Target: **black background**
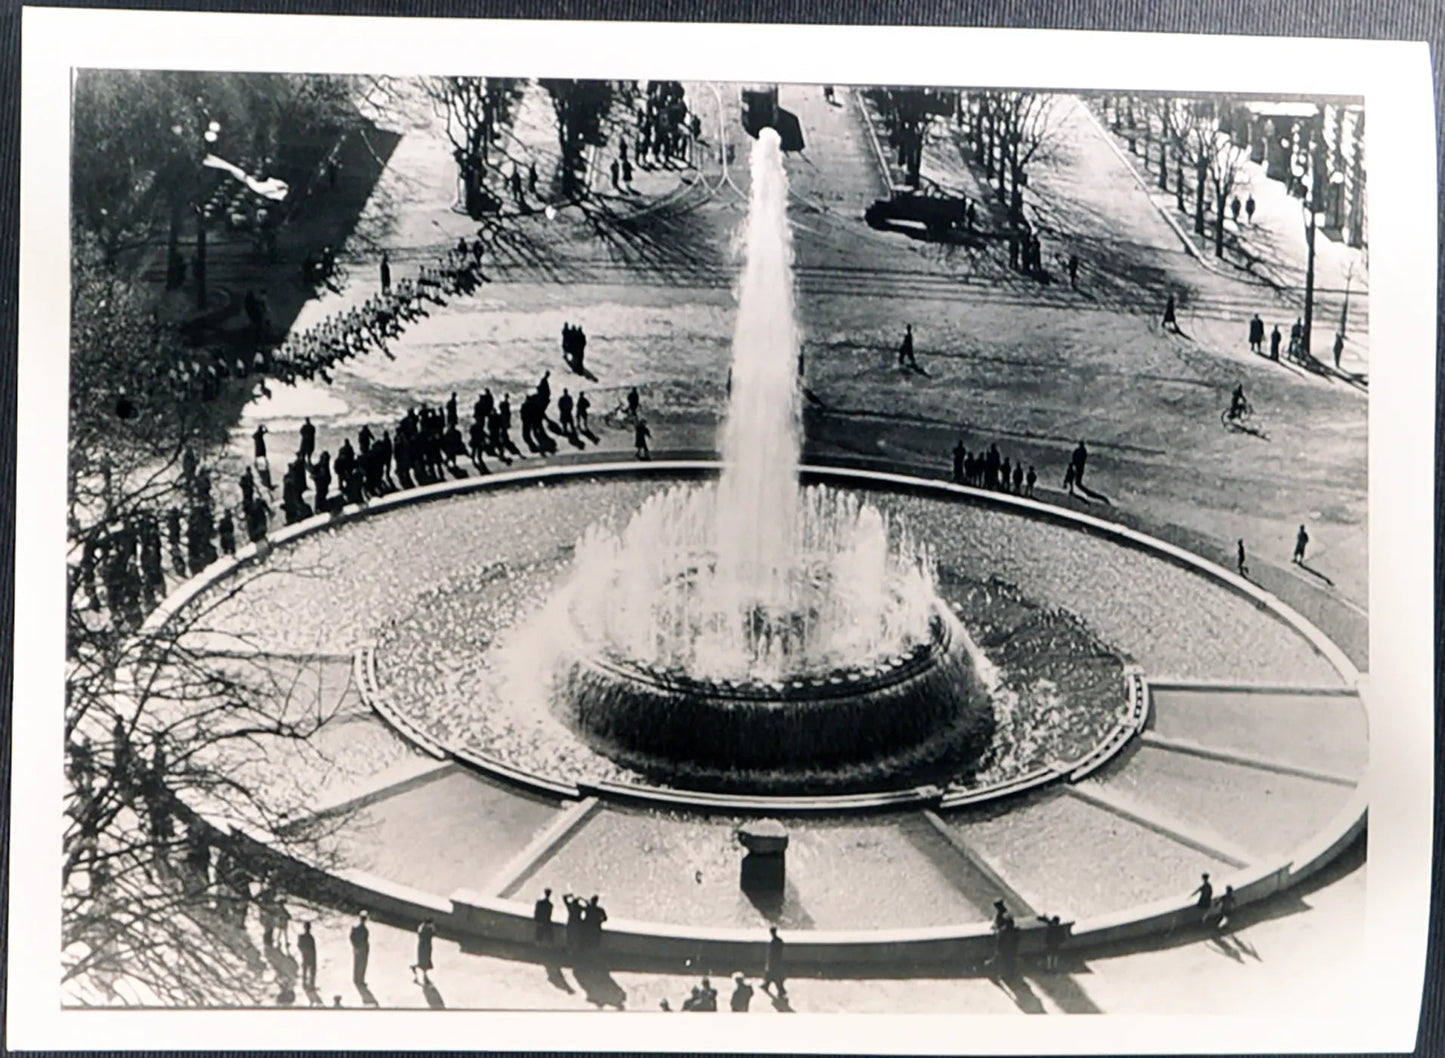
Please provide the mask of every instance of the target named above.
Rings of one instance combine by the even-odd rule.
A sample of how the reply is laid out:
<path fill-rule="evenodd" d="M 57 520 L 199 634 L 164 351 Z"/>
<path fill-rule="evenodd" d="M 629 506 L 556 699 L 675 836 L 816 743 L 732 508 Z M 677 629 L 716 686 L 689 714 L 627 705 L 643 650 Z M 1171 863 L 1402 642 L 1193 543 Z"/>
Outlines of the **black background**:
<path fill-rule="evenodd" d="M 1445 47 L 1445 0 L 1040 0 L 848 0 L 844 2 L 793 0 L 747 3 L 734 0 L 556 0 L 550 3 L 494 0 L 461 0 L 269 2 L 68 3 L 63 0 L 45 6 L 399 16 L 590 19 L 703 22 L 743 22 L 993 26 L 1089 30 L 1420 40 L 1430 43 L 1435 87 L 1437 195 L 1441 135 L 1442 51 Z M 0 732 L 8 735 L 10 710 L 25 704 L 13 701 L 11 643 L 14 612 L 13 556 L 18 499 L 15 495 L 15 438 L 17 323 L 21 5 L 17 0 L 0 0 L 0 253 L 0 638 Z M 1427 968 L 1417 1055 L 1445 1054 L 1445 977 L 1439 967 L 1443 927 L 1437 910 L 1442 878 L 1444 815 L 1436 798 L 1435 847 Z M 6 811 L 0 813 L 0 866 L 8 880 L 10 747 L 8 737 L 0 740 L 0 785 L 4 786 Z M 1429 479 L 1435 488 L 1437 600 L 1445 551 L 1439 532 L 1442 478 L 1438 468 Z M 1439 351 L 1445 326 L 1437 319 L 1437 410 L 1442 398 Z M 1441 786 L 1444 739 L 1436 732 L 1436 786 Z M 1437 239 L 1445 251 L 1445 198 L 1437 211 Z M 49 977 L 58 970 L 43 953 L 33 971 Z M 0 960 L 0 1019 L 4 1014 L 6 964 Z M 0 941 L 6 934 L 8 902 L 0 902 Z M 1437 411 L 1435 465 L 1445 433 Z M 1420 487 L 1425 487 L 1424 461 L 1400 457 L 1418 466 Z M 1445 267 L 1444 251 L 1436 262 L 1437 290 Z M 1435 642 L 1442 642 L 1439 604 L 1435 613 Z"/>

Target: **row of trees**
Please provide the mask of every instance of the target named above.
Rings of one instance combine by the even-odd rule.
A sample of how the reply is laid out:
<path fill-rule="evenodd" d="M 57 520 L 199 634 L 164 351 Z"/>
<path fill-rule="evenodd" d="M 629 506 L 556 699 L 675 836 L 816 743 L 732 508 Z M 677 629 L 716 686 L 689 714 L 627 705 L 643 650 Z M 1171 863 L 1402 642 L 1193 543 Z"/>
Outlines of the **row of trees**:
<path fill-rule="evenodd" d="M 1182 212 L 1191 212 L 1195 235 L 1205 236 L 1209 206 L 1213 211 L 1212 234 L 1216 256 L 1224 256 L 1225 214 L 1248 154 L 1220 124 L 1227 110 L 1223 101 L 1211 97 L 1131 96 L 1107 100 L 1105 109 L 1112 128 L 1128 142 L 1130 150 L 1140 154 L 1147 169 L 1154 164 L 1159 189 L 1167 192 L 1172 174 L 1177 207 Z M 1192 212 L 1186 208 L 1186 171 L 1193 178 Z"/>
<path fill-rule="evenodd" d="M 527 84 L 519 79 L 479 77 L 424 77 L 422 87 L 450 138 L 468 212 L 475 215 L 495 206 L 501 196 L 487 190 L 489 183 L 500 180 L 505 167 L 515 172 L 519 160 L 502 146 L 508 138 Z M 635 82 L 543 78 L 538 83 L 551 100 L 559 153 L 557 169 L 563 197 L 574 200 L 583 190 L 587 147 L 604 145 L 608 135 L 607 121 L 615 105 L 635 96 Z"/>
<path fill-rule="evenodd" d="M 366 85 L 360 78 L 305 74 L 254 74 L 86 69 L 75 74 L 72 117 L 72 213 L 75 224 L 94 237 L 107 265 L 117 267 L 125 251 L 146 245 L 164 232 L 173 247 L 187 214 L 198 205 L 208 176 L 198 163 L 205 152 L 216 152 L 237 164 L 258 166 L 293 183 L 305 176 L 296 169 L 314 158 L 318 147 L 354 118 Z"/>

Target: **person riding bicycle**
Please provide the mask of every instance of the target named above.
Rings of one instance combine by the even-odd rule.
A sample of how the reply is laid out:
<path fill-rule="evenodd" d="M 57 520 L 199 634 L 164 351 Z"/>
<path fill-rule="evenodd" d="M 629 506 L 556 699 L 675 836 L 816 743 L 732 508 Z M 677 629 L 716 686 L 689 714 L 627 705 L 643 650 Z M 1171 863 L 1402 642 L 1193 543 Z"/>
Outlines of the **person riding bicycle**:
<path fill-rule="evenodd" d="M 1241 383 L 1234 388 L 1228 415 L 1229 419 L 1237 419 L 1248 412 L 1249 405 L 1244 393 L 1243 387 Z"/>

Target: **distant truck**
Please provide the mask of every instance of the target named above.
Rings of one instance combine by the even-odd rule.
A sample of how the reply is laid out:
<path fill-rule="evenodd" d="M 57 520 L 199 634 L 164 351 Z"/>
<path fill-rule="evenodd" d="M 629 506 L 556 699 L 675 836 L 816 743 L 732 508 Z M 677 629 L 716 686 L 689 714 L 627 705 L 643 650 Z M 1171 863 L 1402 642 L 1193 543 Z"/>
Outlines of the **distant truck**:
<path fill-rule="evenodd" d="M 865 211 L 865 221 L 873 228 L 883 227 L 891 223 L 909 223 L 921 225 L 932 237 L 943 238 L 953 231 L 967 226 L 967 200 L 960 196 L 949 196 L 923 192 L 903 192 L 890 197 L 876 200 Z"/>

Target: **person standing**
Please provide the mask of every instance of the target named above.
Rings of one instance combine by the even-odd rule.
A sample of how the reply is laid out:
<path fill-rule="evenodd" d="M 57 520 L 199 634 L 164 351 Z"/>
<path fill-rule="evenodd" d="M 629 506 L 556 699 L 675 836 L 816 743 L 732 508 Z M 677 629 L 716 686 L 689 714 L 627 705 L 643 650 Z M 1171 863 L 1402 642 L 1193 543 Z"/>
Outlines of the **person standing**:
<path fill-rule="evenodd" d="M 542 896 L 535 902 L 533 919 L 534 925 L 534 943 L 543 947 L 551 947 L 554 938 L 553 915 L 554 906 L 551 897 L 552 889 L 546 887 Z"/>
<path fill-rule="evenodd" d="M 1077 282 L 1079 267 L 1079 259 L 1076 254 L 1070 254 L 1067 260 L 1067 269 L 1070 281 L 1071 290 L 1077 290 Z"/>
<path fill-rule="evenodd" d="M 640 395 L 638 390 L 635 386 L 630 388 L 626 398 L 627 414 L 628 420 L 637 421 L 640 410 Z"/>
<path fill-rule="evenodd" d="M 558 400 L 558 424 L 568 437 L 575 437 L 576 429 L 573 419 L 574 400 L 565 387 Z"/>
<path fill-rule="evenodd" d="M 1029 465 L 1025 480 L 1025 484 L 1024 497 L 1032 497 L 1034 493 L 1034 487 L 1037 480 L 1037 475 L 1033 465 Z"/>
<path fill-rule="evenodd" d="M 1227 928 L 1237 902 L 1232 886 L 1226 885 L 1224 892 L 1218 899 L 1215 910 L 1217 916 L 1214 923 L 1215 931 L 1222 932 Z"/>
<path fill-rule="evenodd" d="M 301 959 L 301 972 L 303 988 L 314 989 L 316 985 L 317 961 L 317 953 L 315 937 L 311 931 L 312 922 L 308 921 L 303 924 L 302 930 L 297 939 L 297 949 Z"/>
<path fill-rule="evenodd" d="M 776 986 L 776 995 L 781 998 L 786 995 L 784 960 L 784 942 L 778 933 L 777 926 L 770 926 L 768 943 L 762 987 L 764 991 L 771 991 L 772 986 Z"/>
<path fill-rule="evenodd" d="M 1245 210 L 1248 223 L 1252 224 L 1254 215 L 1256 210 L 1256 203 L 1251 193 L 1246 200 L 1245 205 Z"/>
<path fill-rule="evenodd" d="M 1307 546 L 1309 541 L 1309 537 L 1305 527 L 1302 523 L 1298 528 L 1292 559 L 1292 562 L 1303 565 Z"/>
<path fill-rule="evenodd" d="M 1195 908 L 1201 912 L 1203 917 L 1207 917 L 1213 903 L 1213 889 L 1209 874 L 1206 872 L 1201 875 L 1201 884 L 1190 894 L 1197 897 Z"/>
<path fill-rule="evenodd" d="M 421 976 L 419 983 L 425 985 L 430 983 L 429 972 L 433 967 L 433 939 L 436 931 L 433 919 L 427 916 L 417 929 L 416 959 L 411 968 L 415 982 L 418 970 Z"/>
<path fill-rule="evenodd" d="M 1265 329 L 1261 317 L 1256 313 L 1250 320 L 1248 332 L 1248 340 L 1252 352 L 1261 354 L 1265 335 Z"/>
<path fill-rule="evenodd" d="M 1282 337 L 1278 324 L 1273 327 L 1270 337 L 1270 358 L 1275 361 L 1279 361 L 1279 353 Z"/>
<path fill-rule="evenodd" d="M 590 400 L 583 391 L 579 391 L 575 406 L 575 423 L 578 431 L 584 433 L 590 432 L 588 417 L 590 406 Z"/>
<path fill-rule="evenodd" d="M 611 162 L 610 167 L 610 181 L 614 191 L 620 191 L 619 178 L 619 174 L 620 168 L 618 159 L 614 158 Z"/>
<path fill-rule="evenodd" d="M 299 430 L 300 436 L 299 456 L 304 462 L 309 463 L 315 451 L 316 428 L 307 416 Z"/>
<path fill-rule="evenodd" d="M 359 914 L 357 923 L 351 928 L 349 936 L 353 959 L 353 982 L 359 988 L 365 987 L 367 966 L 369 961 L 369 944 L 368 913 L 363 909 Z"/>
<path fill-rule="evenodd" d="M 1241 210 L 1241 202 L 1237 195 L 1231 199 L 1230 206 L 1230 210 L 1233 222 L 1237 227 L 1239 222 L 1239 217 Z"/>
<path fill-rule="evenodd" d="M 967 453 L 961 437 L 953 448 L 952 457 L 952 479 L 955 484 L 964 484 L 964 464 Z"/>
<path fill-rule="evenodd" d="M 379 265 L 381 287 L 383 294 L 389 294 L 391 289 L 391 272 L 388 253 L 383 251 Z"/>
<path fill-rule="evenodd" d="M 566 947 L 575 960 L 583 946 L 584 923 L 583 918 L 585 902 L 574 894 L 568 893 L 562 897 L 567 914 L 564 933 Z"/>
<path fill-rule="evenodd" d="M 1168 294 L 1162 322 L 1163 327 L 1171 330 L 1177 334 L 1181 332 L 1177 323 L 1176 308 L 1176 300 L 1175 296 L 1172 292 Z"/>
<path fill-rule="evenodd" d="M 1344 335 L 1342 331 L 1337 331 L 1335 335 L 1333 346 L 1333 360 L 1335 369 L 1339 371 L 1341 357 L 1344 345 Z"/>
<path fill-rule="evenodd" d="M 651 432 L 645 420 L 638 418 L 634 427 L 635 457 L 640 460 L 650 460 L 650 453 L 648 442 Z"/>
<path fill-rule="evenodd" d="M 1304 352 L 1303 343 L 1303 326 L 1302 319 L 1297 317 L 1290 330 L 1289 355 L 1292 360 L 1302 358 Z"/>
<path fill-rule="evenodd" d="M 1248 567 L 1246 561 L 1246 550 L 1242 538 L 1237 540 L 1237 569 L 1240 576 L 1248 578 Z"/>
<path fill-rule="evenodd" d="M 1059 915 L 1047 916 L 1039 915 L 1038 920 L 1044 924 L 1044 953 L 1043 966 L 1046 971 L 1053 972 L 1058 970 L 1060 952 L 1069 928 L 1062 924 Z"/>
<path fill-rule="evenodd" d="M 735 986 L 730 998 L 730 1011 L 735 1012 L 748 1012 L 754 991 L 753 987 L 747 983 L 745 976 L 742 972 L 738 972 L 733 975 Z"/>
<path fill-rule="evenodd" d="M 267 430 L 265 423 L 259 423 L 253 434 L 253 459 L 257 467 L 269 467 L 265 437 Z"/>

